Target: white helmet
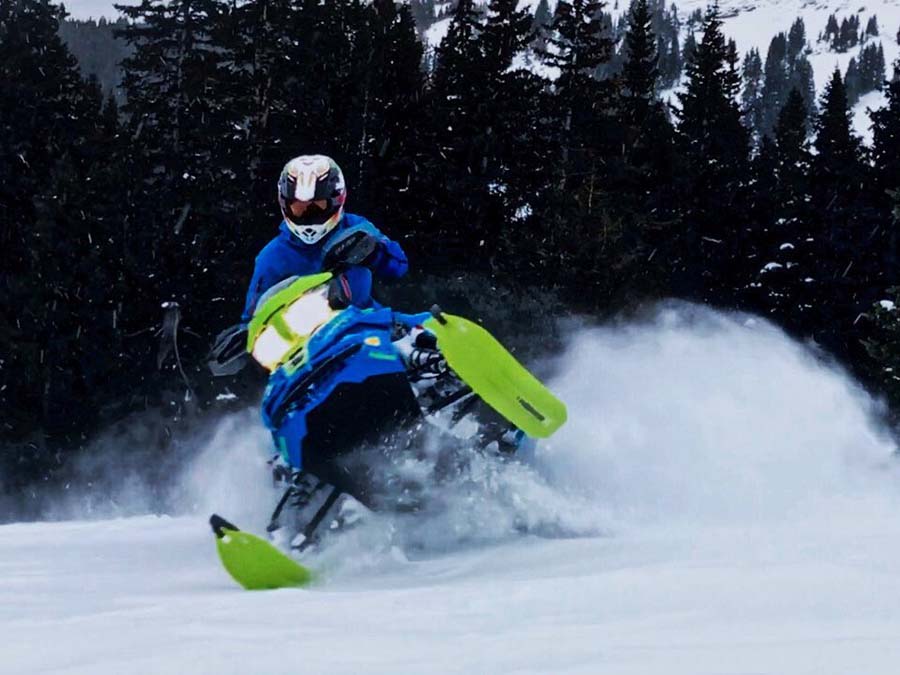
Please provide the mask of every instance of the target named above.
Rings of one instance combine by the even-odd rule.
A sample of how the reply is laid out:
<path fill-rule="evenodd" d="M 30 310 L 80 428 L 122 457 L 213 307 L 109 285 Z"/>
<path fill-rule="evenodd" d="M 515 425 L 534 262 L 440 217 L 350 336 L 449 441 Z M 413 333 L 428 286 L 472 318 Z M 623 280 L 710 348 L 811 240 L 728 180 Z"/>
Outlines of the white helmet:
<path fill-rule="evenodd" d="M 302 155 L 291 160 L 285 165 L 278 182 L 278 200 L 282 214 L 291 232 L 306 244 L 315 244 L 338 225 L 343 214 L 343 206 L 346 199 L 346 188 L 341 168 L 330 158 L 323 155 Z"/>

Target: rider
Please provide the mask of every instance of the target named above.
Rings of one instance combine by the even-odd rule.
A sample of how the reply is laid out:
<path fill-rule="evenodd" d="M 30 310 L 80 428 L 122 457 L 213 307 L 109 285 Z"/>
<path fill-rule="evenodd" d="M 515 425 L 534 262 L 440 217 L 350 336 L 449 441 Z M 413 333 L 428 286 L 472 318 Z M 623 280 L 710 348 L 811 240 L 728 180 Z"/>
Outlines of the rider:
<path fill-rule="evenodd" d="M 333 159 L 323 155 L 301 155 L 291 160 L 285 165 L 278 182 L 278 201 L 283 218 L 277 235 L 258 254 L 242 317 L 243 324 L 249 322 L 259 299 L 270 287 L 291 276 L 313 274 L 340 266 L 355 266 L 346 272 L 350 277 L 348 287 L 353 288 L 356 275 L 365 267 L 381 279 L 394 279 L 403 276 L 408 268 L 407 257 L 400 245 L 383 234 L 366 218 L 343 211 L 347 193 L 343 174 Z M 360 280 L 363 288 L 367 287 L 365 280 Z M 367 296 L 362 302 L 371 302 Z"/>

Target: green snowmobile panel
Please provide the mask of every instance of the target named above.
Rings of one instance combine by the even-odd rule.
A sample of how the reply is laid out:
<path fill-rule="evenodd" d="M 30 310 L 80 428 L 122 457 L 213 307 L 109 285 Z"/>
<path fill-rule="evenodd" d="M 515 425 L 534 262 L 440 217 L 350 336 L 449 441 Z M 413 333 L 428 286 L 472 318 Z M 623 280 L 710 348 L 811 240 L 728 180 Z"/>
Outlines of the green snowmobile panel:
<path fill-rule="evenodd" d="M 566 406 L 521 364 L 484 328 L 464 318 L 435 311 L 435 316 L 425 322 L 424 327 L 435 334 L 440 349 L 450 367 L 481 398 L 507 420 L 530 436 L 536 438 L 547 438 L 563 425 L 567 418 Z"/>
<path fill-rule="evenodd" d="M 219 557 L 226 570 L 235 581 L 247 590 L 260 590 L 307 586 L 314 581 L 314 574 L 307 568 L 301 565 L 267 541 L 249 533 L 243 531 L 217 515 L 213 515 L 209 520 L 216 537 L 216 544 Z"/>
<path fill-rule="evenodd" d="M 264 294 L 248 326 L 247 352 L 252 352 L 254 344 L 264 328 L 272 324 L 285 339 L 293 341 L 298 339 L 284 322 L 282 315 L 285 308 L 300 297 L 306 292 L 331 280 L 333 275 L 329 272 L 324 272 L 319 274 L 297 277 L 292 281 L 277 285 Z"/>

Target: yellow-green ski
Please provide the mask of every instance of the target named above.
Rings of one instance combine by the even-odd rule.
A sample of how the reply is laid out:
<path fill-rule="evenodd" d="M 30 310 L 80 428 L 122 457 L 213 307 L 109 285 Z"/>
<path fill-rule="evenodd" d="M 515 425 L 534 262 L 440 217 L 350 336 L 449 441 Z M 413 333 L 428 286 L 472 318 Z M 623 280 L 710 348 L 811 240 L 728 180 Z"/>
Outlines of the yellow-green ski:
<path fill-rule="evenodd" d="M 565 423 L 567 416 L 566 406 L 522 365 L 484 328 L 464 318 L 443 313 L 435 307 L 432 311 L 433 317 L 425 322 L 424 327 L 435 334 L 439 349 L 454 372 L 481 398 L 507 420 L 533 438 L 547 438 Z"/>
<path fill-rule="evenodd" d="M 235 581 L 247 590 L 260 590 L 307 586 L 315 579 L 312 572 L 292 559 L 267 541 L 249 533 L 242 531 L 216 514 L 210 517 L 210 524 L 216 536 L 217 550 L 222 563 L 226 570 Z"/>

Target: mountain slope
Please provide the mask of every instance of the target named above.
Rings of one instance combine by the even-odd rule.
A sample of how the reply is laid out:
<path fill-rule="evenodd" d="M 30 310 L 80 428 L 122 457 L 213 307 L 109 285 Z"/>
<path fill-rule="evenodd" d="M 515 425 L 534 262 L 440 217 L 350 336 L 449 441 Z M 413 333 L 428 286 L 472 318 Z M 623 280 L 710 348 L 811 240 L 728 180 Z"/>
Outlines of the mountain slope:
<path fill-rule="evenodd" d="M 737 43 L 739 54 L 743 57 L 751 48 L 757 48 L 764 59 L 770 41 L 779 32 L 787 33 L 792 22 L 798 17 L 803 19 L 811 51 L 808 58 L 814 70 L 816 90 L 821 93 L 836 66 L 844 74 L 851 58 L 858 57 L 863 46 L 880 43 L 884 49 L 888 78 L 892 73 L 892 65 L 900 55 L 900 45 L 896 42 L 900 25 L 900 3 L 896 0 L 873 0 L 864 4 L 851 3 L 846 0 L 721 0 L 720 5 L 724 20 L 724 33 Z M 839 21 L 854 15 L 858 16 L 863 27 L 871 16 L 877 16 L 880 35 L 863 44 L 841 53 L 833 50 L 827 43 L 818 39 L 825 29 L 828 18 L 834 13 Z M 873 92 L 863 97 L 854 107 L 854 125 L 856 133 L 866 139 L 870 137 L 867 109 L 882 108 L 886 100 L 881 92 Z M 685 16 L 697 9 L 703 9 L 708 4 L 703 0 L 678 0 L 676 4 Z"/>

